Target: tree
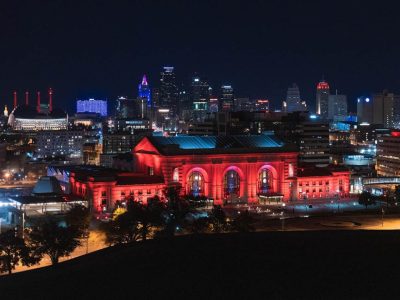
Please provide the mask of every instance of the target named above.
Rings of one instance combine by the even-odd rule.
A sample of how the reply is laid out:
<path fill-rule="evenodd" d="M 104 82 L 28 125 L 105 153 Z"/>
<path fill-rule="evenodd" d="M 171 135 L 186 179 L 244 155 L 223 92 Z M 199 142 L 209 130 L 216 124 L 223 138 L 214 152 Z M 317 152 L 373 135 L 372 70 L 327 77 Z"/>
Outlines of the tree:
<path fill-rule="evenodd" d="M 203 233 L 207 231 L 209 227 L 209 219 L 205 217 L 201 217 L 193 220 L 189 225 L 189 229 L 192 233 L 197 234 Z"/>
<path fill-rule="evenodd" d="M 365 191 L 363 191 L 359 196 L 359 204 L 364 205 L 367 209 L 368 205 L 372 205 L 375 204 L 375 200 L 373 196 L 369 192 Z"/>
<path fill-rule="evenodd" d="M 225 213 L 220 205 L 215 205 L 212 210 L 210 216 L 210 222 L 212 226 L 212 231 L 218 233 L 226 230 L 227 228 L 227 224 L 226 217 Z"/>
<path fill-rule="evenodd" d="M 66 216 L 66 220 L 67 226 L 68 226 L 73 230 L 77 230 L 76 234 L 82 236 L 80 237 L 85 238 L 87 237 L 89 233 L 89 229 L 91 218 L 91 216 L 88 208 L 82 205 L 77 204 L 71 207 L 69 211 L 67 212 Z"/>
<path fill-rule="evenodd" d="M 26 245 L 24 240 L 16 235 L 16 232 L 12 230 L 8 230 L 0 234 L 0 272 L 8 272 L 10 275 L 12 272 L 19 263 L 23 263 L 21 264 L 27 266 L 33 265 L 39 262 L 40 256 L 35 255 L 35 253 Z"/>
<path fill-rule="evenodd" d="M 166 211 L 166 208 L 163 202 L 161 202 L 158 196 L 153 197 L 155 198 L 148 199 L 147 205 L 142 205 L 138 211 L 138 218 L 141 225 L 141 232 L 142 240 L 145 241 L 149 233 L 154 227 L 162 225 L 164 220 L 163 217 Z"/>
<path fill-rule="evenodd" d="M 181 187 L 179 186 L 169 186 L 163 191 L 167 199 L 166 214 L 166 223 L 164 228 L 160 236 L 172 236 L 175 234 L 176 230 L 184 226 L 185 222 L 185 218 L 188 213 L 191 212 L 190 206 L 187 201 L 180 197 L 180 193 Z"/>
<path fill-rule="evenodd" d="M 78 230 L 75 226 L 69 225 L 64 225 L 55 218 L 51 216 L 47 216 L 39 225 L 33 227 L 28 236 L 30 245 L 36 251 L 39 256 L 48 255 L 53 265 L 57 264 L 59 262 L 59 258 L 70 255 L 77 247 L 81 245 L 82 232 Z"/>
<path fill-rule="evenodd" d="M 237 215 L 238 216 L 233 220 L 232 225 L 232 229 L 239 232 L 248 232 L 253 231 L 255 230 L 254 225 L 255 221 L 254 217 L 250 214 L 248 210 L 247 210 Z"/>

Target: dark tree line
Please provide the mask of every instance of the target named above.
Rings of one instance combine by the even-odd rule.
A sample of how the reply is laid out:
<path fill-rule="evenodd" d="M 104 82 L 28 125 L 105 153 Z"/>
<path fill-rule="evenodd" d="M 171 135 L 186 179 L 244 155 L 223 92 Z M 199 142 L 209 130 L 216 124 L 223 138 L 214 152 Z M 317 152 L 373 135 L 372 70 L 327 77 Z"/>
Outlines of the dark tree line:
<path fill-rule="evenodd" d="M 80 204 L 70 209 L 63 220 L 50 215 L 46 216 L 37 224 L 25 231 L 25 239 L 21 237 L 22 233 L 12 230 L 7 231 L 0 234 L 0 271 L 11 274 L 18 264 L 29 266 L 39 263 L 41 259 L 45 256 L 49 257 L 53 265 L 57 264 L 60 258 L 71 254 L 76 248 L 82 244 L 82 240 L 87 237 L 90 220 L 90 215 L 88 209 Z"/>

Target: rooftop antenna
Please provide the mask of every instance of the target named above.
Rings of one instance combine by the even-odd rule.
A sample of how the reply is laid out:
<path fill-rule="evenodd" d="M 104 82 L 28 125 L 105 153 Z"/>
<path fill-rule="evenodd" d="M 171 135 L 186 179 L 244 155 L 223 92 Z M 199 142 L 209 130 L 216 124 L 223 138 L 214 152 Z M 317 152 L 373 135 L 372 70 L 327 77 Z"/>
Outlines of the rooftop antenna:
<path fill-rule="evenodd" d="M 52 110 L 53 103 L 52 102 L 52 97 L 53 93 L 52 88 L 49 88 L 48 95 L 49 93 L 49 112 L 53 111 Z"/>
<path fill-rule="evenodd" d="M 13 102 L 14 110 L 17 106 L 17 92 L 15 91 L 14 90 L 13 95 L 14 97 Z"/>
<path fill-rule="evenodd" d="M 40 91 L 38 91 L 37 94 L 37 112 L 41 113 L 40 112 Z"/>

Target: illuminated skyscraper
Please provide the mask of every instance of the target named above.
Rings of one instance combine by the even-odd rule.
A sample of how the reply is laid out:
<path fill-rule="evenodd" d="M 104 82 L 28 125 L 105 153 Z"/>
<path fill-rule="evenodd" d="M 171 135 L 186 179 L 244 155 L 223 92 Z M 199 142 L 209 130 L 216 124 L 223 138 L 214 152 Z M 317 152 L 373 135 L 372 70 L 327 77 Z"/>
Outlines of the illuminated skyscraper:
<path fill-rule="evenodd" d="M 176 114 L 178 111 L 178 101 L 179 97 L 178 88 L 176 81 L 174 70 L 174 67 L 164 67 L 162 72 L 159 74 L 161 75 L 160 79 L 159 100 L 159 104 L 158 106 L 162 108 L 169 108 L 172 114 Z"/>
<path fill-rule="evenodd" d="M 194 76 L 192 79 L 191 88 L 191 96 L 194 110 L 202 110 L 206 111 L 210 97 L 210 87 L 206 80 L 203 79 L 198 76 Z"/>
<path fill-rule="evenodd" d="M 347 96 L 345 95 L 341 95 L 337 93 L 333 95 L 329 95 L 328 112 L 328 119 L 333 120 L 335 116 L 346 116 L 347 114 Z"/>
<path fill-rule="evenodd" d="M 231 85 L 222 85 L 221 88 L 221 99 L 220 97 L 221 103 L 221 111 L 232 111 L 234 107 L 234 91 Z"/>
<path fill-rule="evenodd" d="M 291 112 L 300 111 L 306 111 L 307 109 L 305 101 L 301 100 L 299 88 L 297 84 L 295 83 L 294 82 L 292 86 L 288 88 L 287 92 L 286 101 L 286 112 L 291 113 Z"/>
<path fill-rule="evenodd" d="M 142 82 L 139 84 L 138 89 L 138 97 L 141 98 L 146 98 L 147 102 L 147 107 L 151 107 L 152 106 L 151 99 L 151 93 L 148 82 L 147 81 L 146 75 L 143 75 Z"/>
<path fill-rule="evenodd" d="M 316 96 L 316 113 L 323 119 L 327 119 L 328 117 L 328 107 L 330 90 L 329 85 L 326 81 L 322 80 L 318 83 L 317 87 Z"/>

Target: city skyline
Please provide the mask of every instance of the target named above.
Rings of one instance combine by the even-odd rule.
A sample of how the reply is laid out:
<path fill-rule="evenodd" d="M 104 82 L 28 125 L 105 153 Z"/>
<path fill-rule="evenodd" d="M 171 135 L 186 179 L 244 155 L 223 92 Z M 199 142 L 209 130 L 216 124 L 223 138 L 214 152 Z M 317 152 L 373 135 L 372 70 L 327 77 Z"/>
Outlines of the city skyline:
<path fill-rule="evenodd" d="M 355 111 L 357 97 L 380 92 L 385 88 L 396 93 L 400 84 L 396 74 L 399 62 L 396 56 L 400 44 L 391 40 L 396 26 L 388 26 L 389 22 L 398 23 L 393 12 L 365 3 L 361 7 L 354 2 L 338 2 L 328 8 L 317 2 L 300 4 L 290 1 L 269 4 L 256 2 L 246 7 L 241 1 L 210 3 L 186 3 L 178 8 L 161 3 L 156 11 L 152 9 L 156 5 L 139 1 L 134 3 L 123 2 L 118 6 L 109 6 L 104 2 L 88 2 L 76 4 L 66 3 L 62 11 L 56 9 L 62 1 L 57 1 L 57 5 L 48 1 L 39 7 L 31 4 L 6 3 L 1 11 L 0 26 L 6 42 L 0 49 L 1 56 L 6 58 L 0 73 L 0 102 L 11 105 L 13 90 L 34 92 L 54 88 L 55 102 L 71 111 L 74 99 L 91 97 L 113 99 L 120 95 L 134 96 L 139 81 L 145 73 L 151 86 L 157 83 L 161 66 L 170 65 L 175 67 L 178 81 L 189 81 L 196 72 L 207 79 L 214 89 L 225 83 L 232 84 L 239 97 L 269 98 L 272 106 L 277 108 L 285 97 L 286 90 L 293 82 L 297 83 L 303 97 L 311 108 L 315 106 L 315 84 L 323 77 L 328 81 L 332 89 L 347 95 L 350 110 Z M 208 23 L 200 22 L 205 17 L 215 21 Z M 109 18 L 116 22 L 103 22 Z M 375 48 L 371 42 L 381 45 Z M 231 22 L 237 18 L 240 22 Z"/>

